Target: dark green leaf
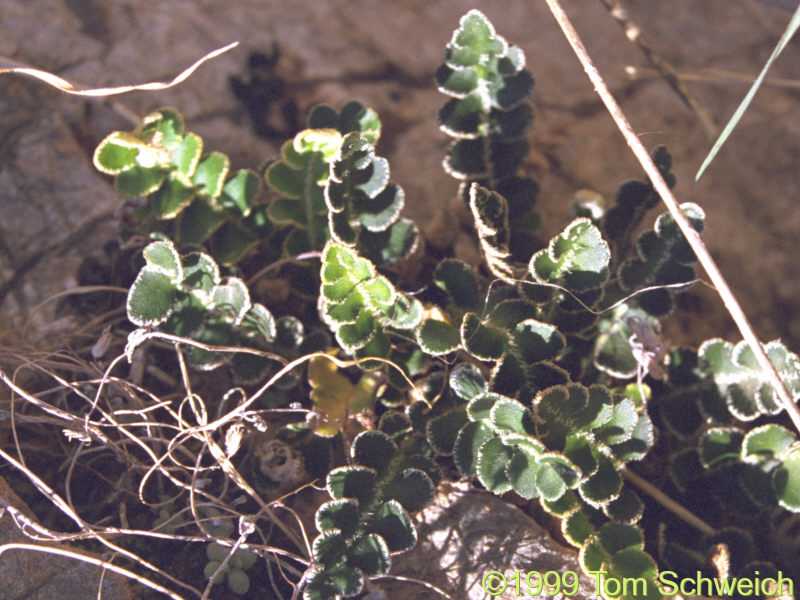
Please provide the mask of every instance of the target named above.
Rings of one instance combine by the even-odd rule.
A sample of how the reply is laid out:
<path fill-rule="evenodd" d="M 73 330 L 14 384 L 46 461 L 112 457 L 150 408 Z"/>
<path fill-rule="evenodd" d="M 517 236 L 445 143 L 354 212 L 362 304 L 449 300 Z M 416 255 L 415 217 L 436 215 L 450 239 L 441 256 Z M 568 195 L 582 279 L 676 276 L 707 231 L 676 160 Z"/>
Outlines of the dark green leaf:
<path fill-rule="evenodd" d="M 506 341 L 506 334 L 503 330 L 481 323 L 479 317 L 473 313 L 466 313 L 463 318 L 460 330 L 462 343 L 469 353 L 481 360 L 487 360 L 498 359 L 503 354 Z"/>
<path fill-rule="evenodd" d="M 194 196 L 194 190 L 180 178 L 170 176 L 161 187 L 152 194 L 151 201 L 153 211 L 157 218 L 164 220 L 174 218 L 187 206 L 191 203 Z"/>
<path fill-rule="evenodd" d="M 463 399 L 470 400 L 480 394 L 487 390 L 487 385 L 481 374 L 479 369 L 474 365 L 470 363 L 459 363 L 453 370 L 450 375 L 449 382 L 450 386 L 457 395 Z"/>
<path fill-rule="evenodd" d="M 223 187 L 222 193 L 219 199 L 219 203 L 224 209 L 236 212 L 240 216 L 245 217 L 250 214 L 254 202 L 261 190 L 261 180 L 255 172 L 250 170 L 240 170 L 227 180 Z"/>
<path fill-rule="evenodd" d="M 459 330 L 448 323 L 432 319 L 425 319 L 416 333 L 417 341 L 424 352 L 436 356 L 446 354 L 454 351 L 460 348 L 461 343 Z"/>
<path fill-rule="evenodd" d="M 183 271 L 180 258 L 175 247 L 171 242 L 163 241 L 159 241 L 149 244 L 143 251 L 143 255 L 148 266 L 167 275 L 176 283 L 183 279 Z"/>
<path fill-rule="evenodd" d="M 784 457 L 781 463 L 774 472 L 772 480 L 774 489 L 779 501 L 780 505 L 793 512 L 800 512 L 800 447 L 795 447 Z"/>
<path fill-rule="evenodd" d="M 215 231 L 212 242 L 213 246 L 214 254 L 221 265 L 231 265 L 235 264 L 241 260 L 256 241 L 249 231 L 232 221 L 226 221 Z"/>
<path fill-rule="evenodd" d="M 552 501 L 556 500 L 561 497 L 566 490 L 566 486 L 564 481 L 560 475 L 551 464 L 544 463 L 539 466 L 536 477 L 536 485 L 540 492 L 543 498 Z"/>
<path fill-rule="evenodd" d="M 635 526 L 616 523 L 605 523 L 598 531 L 598 540 L 605 551 L 612 555 L 626 550 L 635 549 L 644 550 L 644 537 L 643 533 L 639 528 Z"/>
<path fill-rule="evenodd" d="M 503 444 L 500 438 L 493 437 L 482 444 L 477 452 L 476 473 L 481 483 L 490 491 L 496 494 L 502 494 L 512 489 L 512 484 L 508 476 L 508 468 L 512 455 L 511 449 Z"/>
<path fill-rule="evenodd" d="M 178 145 L 172 148 L 171 153 L 171 163 L 178 173 L 184 177 L 191 178 L 202 154 L 203 144 L 203 140 L 197 135 L 193 133 L 187 133 Z"/>
<path fill-rule="evenodd" d="M 354 534 L 359 524 L 358 504 L 355 500 L 346 498 L 329 501 L 320 506 L 315 515 L 315 522 L 317 529 L 321 532 L 333 529 L 340 530 L 345 537 L 349 537 Z"/>
<path fill-rule="evenodd" d="M 100 143 L 95 151 L 93 160 L 95 166 L 99 171 L 111 175 L 116 175 L 135 166 L 138 153 L 145 145 L 143 141 L 133 134 L 125 132 L 114 132 L 108 136 Z"/>
<path fill-rule="evenodd" d="M 637 494 L 628 486 L 624 485 L 619 496 L 608 504 L 603 507 L 603 511 L 609 518 L 618 523 L 631 525 L 637 522 L 641 518 L 644 508 L 644 504 Z"/>
<path fill-rule="evenodd" d="M 329 600 L 339 595 L 353 596 L 359 593 L 363 588 L 364 582 L 363 573 L 358 569 L 342 563 L 323 567 L 318 567 L 312 571 L 307 580 L 303 595 L 304 600 Z"/>
<path fill-rule="evenodd" d="M 327 486 L 329 494 L 335 499 L 344 498 L 352 498 L 356 500 L 361 504 L 367 503 L 374 492 L 374 488 L 376 477 L 376 472 L 372 469 L 364 467 L 342 467 L 333 470 L 328 474 L 327 481 Z"/>
<path fill-rule="evenodd" d="M 328 529 L 320 533 L 314 540 L 312 544 L 313 554 L 315 561 L 325 564 L 334 564 L 342 558 L 347 548 L 347 541 L 341 531 L 337 529 Z"/>
<path fill-rule="evenodd" d="M 471 268 L 465 262 L 455 259 L 445 259 L 438 264 L 434 272 L 434 280 L 437 286 L 446 292 L 454 304 L 461 309 L 467 311 L 477 311 L 480 306 L 480 299 L 477 280 Z"/>
<path fill-rule="evenodd" d="M 756 464 L 760 462 L 772 460 L 780 458 L 784 453 L 797 439 L 794 433 L 777 424 L 767 424 L 747 432 L 743 440 L 741 450 L 741 457 L 743 461 Z"/>
<path fill-rule="evenodd" d="M 522 434 L 529 433 L 533 430 L 533 421 L 530 413 L 522 404 L 515 400 L 508 398 L 502 398 L 493 404 L 490 414 L 491 422 L 494 428 L 498 430 L 518 433 Z"/>
<path fill-rule="evenodd" d="M 398 449 L 397 445 L 389 436 L 382 432 L 373 430 L 360 433 L 353 441 L 351 449 L 351 456 L 357 464 L 374 469 L 380 476 L 387 470 Z"/>
<path fill-rule="evenodd" d="M 594 533 L 594 528 L 587 518 L 583 511 L 577 508 L 567 514 L 562 522 L 561 529 L 566 539 L 575 546 L 581 547 L 586 540 Z"/>
<path fill-rule="evenodd" d="M 121 195 L 131 197 L 138 197 L 145 196 L 154 192 L 160 187 L 166 176 L 166 172 L 160 167 L 145 167 L 136 165 L 119 173 L 115 180 L 115 186 Z"/>
<path fill-rule="evenodd" d="M 528 269 L 534 280 L 562 285 L 573 292 L 580 292 L 599 287 L 605 282 L 608 276 L 608 266 L 610 255 L 608 245 L 602 238 L 599 230 L 588 218 L 575 219 L 561 234 L 551 240 L 547 249 L 539 251 L 531 258 Z"/>
<path fill-rule="evenodd" d="M 191 245 L 203 243 L 224 221 L 224 216 L 212 208 L 207 201 L 198 198 L 182 211 L 178 227 L 178 233 L 181 244 Z"/>
<path fill-rule="evenodd" d="M 464 426 L 459 433 L 454 448 L 454 457 L 455 463 L 459 470 L 466 475 L 472 477 L 476 475 L 478 452 L 481 446 L 488 440 L 494 437 L 492 430 L 486 425 L 479 422 L 471 422 Z"/>
<path fill-rule="evenodd" d="M 152 267 L 145 267 L 140 272 L 130 289 L 127 301 L 127 313 L 130 320 L 138 326 L 145 326 L 156 325 L 166 321 L 172 313 L 177 291 L 171 277 Z"/>
<path fill-rule="evenodd" d="M 372 576 L 385 574 L 389 570 L 391 563 L 390 553 L 386 543 L 381 536 L 371 532 L 356 540 L 348 551 L 347 560 L 348 564 L 359 569 L 367 575 Z"/>
<path fill-rule="evenodd" d="M 461 429 L 468 421 L 466 411 L 462 409 L 450 411 L 431 419 L 426 426 L 426 436 L 433 449 L 437 454 L 447 456 L 452 454 L 456 440 Z"/>
<path fill-rule="evenodd" d="M 524 498 L 528 499 L 532 499 L 538 496 L 539 492 L 536 484 L 538 467 L 537 460 L 537 456 L 524 450 L 516 450 L 513 454 L 507 468 L 507 474 L 515 492 Z"/>
<path fill-rule="evenodd" d="M 389 500 L 379 506 L 366 525 L 365 529 L 366 533 L 376 533 L 382 537 L 391 552 L 399 552 L 410 549 L 417 543 L 417 533 L 408 515 L 401 505 L 395 500 Z"/>
<path fill-rule="evenodd" d="M 434 495 L 435 487 L 430 477 L 424 471 L 414 468 L 409 468 L 404 470 L 402 474 L 387 484 L 383 491 L 385 497 L 397 500 L 404 509 L 410 512 L 415 512 L 423 508 L 432 501 Z"/>
<path fill-rule="evenodd" d="M 744 436 L 740 429 L 716 427 L 706 431 L 700 439 L 698 443 L 698 448 L 700 459 L 704 466 L 709 467 L 713 466 L 721 461 L 734 459 L 738 459 L 740 455 Z"/>
<path fill-rule="evenodd" d="M 598 467 L 597 471 L 580 485 L 580 491 L 583 498 L 591 505 L 597 507 L 601 507 L 616 499 L 620 492 L 622 485 L 622 480 L 615 466 L 609 459 L 602 455 L 596 453 L 595 457 L 598 462 Z"/>
<path fill-rule="evenodd" d="M 224 182 L 228 172 L 230 164 L 229 158 L 224 154 L 217 152 L 212 152 L 203 157 L 198 163 L 192 178 L 193 183 L 198 187 L 198 194 L 209 199 L 214 199 L 218 198 L 222 191 Z"/>
<path fill-rule="evenodd" d="M 566 345 L 565 337 L 552 325 L 532 319 L 528 319 L 518 324 L 512 334 L 514 346 L 524 361 L 531 363 L 554 359 L 563 351 Z"/>

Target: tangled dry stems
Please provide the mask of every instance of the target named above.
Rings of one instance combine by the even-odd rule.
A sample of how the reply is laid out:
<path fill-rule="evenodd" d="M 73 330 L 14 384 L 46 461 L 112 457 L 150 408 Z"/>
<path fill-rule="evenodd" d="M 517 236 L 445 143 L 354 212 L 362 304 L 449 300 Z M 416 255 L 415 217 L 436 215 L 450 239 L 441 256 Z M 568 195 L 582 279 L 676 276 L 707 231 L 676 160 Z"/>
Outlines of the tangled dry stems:
<path fill-rule="evenodd" d="M 134 552 L 118 544 L 117 540 L 139 537 L 205 544 L 214 541 L 231 548 L 230 557 L 239 547 L 254 552 L 276 565 L 281 576 L 295 585 L 309 563 L 310 545 L 302 519 L 283 500 L 299 491 L 268 502 L 245 481 L 229 458 L 239 449 L 233 432 L 266 428 L 266 418 L 279 413 L 305 414 L 305 409 L 256 409 L 252 406 L 268 392 L 278 379 L 311 357 L 303 357 L 287 365 L 249 397 L 241 388 L 232 388 L 218 401 L 211 401 L 192 389 L 180 345 L 195 345 L 207 350 L 242 351 L 238 348 L 212 348 L 187 339 L 148 331 L 114 359 L 99 377 L 93 377 L 98 367 L 63 353 L 26 357 L 15 351 L 4 351 L 4 362 L 18 364 L 11 376 L 0 369 L 0 378 L 11 392 L 7 416 L 17 458 L 0 449 L 0 456 L 32 483 L 48 502 L 76 525 L 78 532 L 52 531 L 4 501 L 4 506 L 20 529 L 34 541 L 52 545 L 10 544 L 0 546 L 0 553 L 11 550 L 33 550 L 65 555 L 106 568 L 173 598 L 182 597 L 153 579 L 154 573 L 198 598 L 208 598 L 211 582 L 202 590 L 181 581 Z M 173 346 L 180 368 L 183 393 L 163 397 L 112 373 L 126 357 L 133 358 L 135 347 L 151 340 Z M 62 482 L 47 482 L 30 468 L 26 443 L 31 427 L 50 437 L 54 431 L 66 438 L 67 456 L 56 472 L 65 471 Z M 126 494 L 134 494 L 142 505 L 156 509 L 183 499 L 187 506 L 151 529 L 129 528 L 124 503 L 113 501 Z M 78 468 L 88 468 L 110 487 L 104 506 L 79 506 L 72 496 Z M 110 560 L 103 560 L 52 543 L 94 541 L 105 547 Z M 114 482 L 90 463 L 110 457 L 123 467 L 121 475 Z M 228 520 L 238 525 L 235 540 L 216 535 L 208 526 L 211 521 Z M 269 544 L 273 527 L 279 529 L 296 546 L 294 553 Z M 245 514 L 235 507 L 246 500 L 238 491 L 257 503 L 259 508 L 256 514 Z M 32 375 L 43 389 L 32 394 L 16 382 Z M 122 557 L 145 573 L 137 572 L 112 563 Z M 61 371 L 86 377 L 63 377 Z M 103 524 L 117 519 L 122 527 Z M 166 531 L 178 526 L 185 534 Z M 254 533 L 258 543 L 245 542 Z M 80 399 L 80 409 L 69 405 Z M 205 516 L 214 511 L 220 516 Z M 84 513 L 98 513 L 91 518 Z"/>

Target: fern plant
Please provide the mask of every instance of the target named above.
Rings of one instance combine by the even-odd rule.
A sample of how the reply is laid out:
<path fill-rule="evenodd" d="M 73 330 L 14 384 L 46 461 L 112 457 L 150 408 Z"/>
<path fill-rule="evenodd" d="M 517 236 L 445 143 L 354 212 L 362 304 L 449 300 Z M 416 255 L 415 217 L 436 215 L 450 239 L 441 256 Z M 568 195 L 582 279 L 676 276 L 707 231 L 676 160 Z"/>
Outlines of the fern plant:
<path fill-rule="evenodd" d="M 507 199 L 509 216 L 513 224 L 509 250 L 522 260 L 532 250 L 539 219 L 533 208 L 539 188 L 532 179 L 516 174 L 529 148 L 525 135 L 534 115 L 528 100 L 534 85 L 533 77 L 525 67 L 524 51 L 497 35 L 492 24 L 480 11 L 472 10 L 462 17 L 445 52 L 445 60 L 437 70 L 434 77 L 439 91 L 450 97 L 437 114 L 441 130 L 455 139 L 445 157 L 444 168 L 452 176 L 464 182 L 460 191 L 466 202 L 472 181 L 499 192 Z"/>
<path fill-rule="evenodd" d="M 407 257 L 417 246 L 419 233 L 411 220 L 397 218 L 404 205 L 404 192 L 399 186 L 389 183 L 389 165 L 385 158 L 375 157 L 373 145 L 368 138 L 354 132 L 348 134 L 341 140 L 338 151 L 331 164 L 330 175 L 325 188 L 325 199 L 328 212 L 328 221 L 331 237 L 340 244 L 353 248 L 357 248 L 362 255 L 379 265 L 395 262 Z"/>
<path fill-rule="evenodd" d="M 319 533 L 313 543 L 313 566 L 309 572 L 304 597 L 308 600 L 322 600 L 340 595 L 347 597 L 355 596 L 363 589 L 365 577 L 386 574 L 391 566 L 391 554 L 411 549 L 417 541 L 417 532 L 408 514 L 422 509 L 433 499 L 435 487 L 442 478 L 437 464 L 421 454 L 418 441 L 402 431 L 409 429 L 399 413 L 396 418 L 385 418 L 379 430 L 365 431 L 356 437 L 350 450 L 353 464 L 332 470 L 327 477 L 327 490 L 333 499 L 320 507 L 314 519 Z"/>
<path fill-rule="evenodd" d="M 141 126 L 132 132 L 113 132 L 101 142 L 94 154 L 94 164 L 102 172 L 114 176 L 115 186 L 122 195 L 134 198 L 144 198 L 144 203 L 134 214 L 135 225 L 129 233 L 162 231 L 181 246 L 208 244 L 217 261 L 225 265 L 237 263 L 253 246 L 258 238 L 269 234 L 269 224 L 264 217 L 264 207 L 256 203 L 261 191 L 260 177 L 252 170 L 241 170 L 229 176 L 230 158 L 219 152 L 203 153 L 203 142 L 199 135 L 184 131 L 183 116 L 174 109 L 162 108 L 145 117 Z"/>
<path fill-rule="evenodd" d="M 156 240 L 143 249 L 141 270 L 128 295 L 128 317 L 136 327 L 159 328 L 206 344 L 186 351 L 192 365 L 209 370 L 229 362 L 242 383 L 261 383 L 274 371 L 274 354 L 290 360 L 314 351 L 305 379 L 294 375 L 272 404 L 298 402 L 312 417 L 279 430 L 302 451 L 307 472 L 325 481 L 330 500 L 317 508 L 310 564 L 299 582 L 308 600 L 358 597 L 369 579 L 389 572 L 392 554 L 412 549 L 418 536 L 410 516 L 432 500 L 446 464 L 494 494 L 514 493 L 560 520 L 563 537 L 576 548 L 584 571 L 645 582 L 624 598 L 660 598 L 659 572 L 723 574 L 704 554 L 719 543 L 729 548 L 731 575 L 773 571 L 744 532 L 748 516 L 800 510 L 800 441 L 781 422 L 781 406 L 747 346 L 713 339 L 694 349 L 672 346 L 660 337 L 661 321 L 675 309 L 674 295 L 692 286 L 696 258 L 670 214 L 662 214 L 634 240 L 633 234 L 657 200 L 650 181 L 623 183 L 612 208 L 576 217 L 545 245 L 536 240 L 535 183 L 519 172 L 528 147 L 525 135 L 534 113 L 527 101 L 534 84 L 521 49 L 502 39 L 482 12 L 472 10 L 461 19 L 435 75 L 436 85 L 448 98 L 438 115 L 441 130 L 455 139 L 447 151 L 444 169 L 463 183 L 460 191 L 472 216 L 483 263 L 474 267 L 448 255 L 423 272 L 419 295 L 403 291 L 391 268 L 423 247 L 417 227 L 403 216 L 403 188 L 390 181 L 389 162 L 374 152 L 381 125 L 375 112 L 357 103 L 312 109 L 307 124 L 262 170 L 271 199 L 260 201 L 260 180 L 249 170 L 228 177 L 227 159 L 217 152 L 202 156 L 202 141 L 184 130 L 179 113 L 165 108 L 153 114 L 134 132 L 111 134 L 98 148 L 94 160 L 124 194 L 143 197 L 137 216 L 140 229 Z M 241 274 L 250 259 L 262 261 L 285 261 L 294 293 L 309 302 L 276 318 L 267 307 L 253 300 Z M 663 492 L 701 512 L 717 531 L 691 534 L 632 483 L 632 468 L 662 475 Z M 778 341 L 765 347 L 795 397 L 800 397 L 800 360 Z M 705 227 L 702 207 L 688 202 L 680 207 L 698 233 Z M 652 153 L 663 175 L 674 184 L 668 151 L 659 147 Z M 356 363 L 360 368 L 337 367 L 321 353 Z M 714 500 L 698 509 L 705 488 Z M 657 530 L 657 544 L 644 536 Z"/>
<path fill-rule="evenodd" d="M 237 346 L 263 346 L 273 341 L 276 335 L 275 319 L 267 308 L 258 303 L 252 303 L 246 286 L 242 280 L 234 277 L 222 278 L 217 263 L 208 255 L 197 251 L 181 256 L 169 240 L 150 243 L 142 252 L 146 262 L 129 291 L 127 308 L 130 321 L 139 326 L 161 326 L 167 332 L 187 336 L 204 343 Z M 212 369 L 233 358 L 233 354 L 213 353 L 195 347 L 188 351 L 190 362 L 204 370 Z"/>

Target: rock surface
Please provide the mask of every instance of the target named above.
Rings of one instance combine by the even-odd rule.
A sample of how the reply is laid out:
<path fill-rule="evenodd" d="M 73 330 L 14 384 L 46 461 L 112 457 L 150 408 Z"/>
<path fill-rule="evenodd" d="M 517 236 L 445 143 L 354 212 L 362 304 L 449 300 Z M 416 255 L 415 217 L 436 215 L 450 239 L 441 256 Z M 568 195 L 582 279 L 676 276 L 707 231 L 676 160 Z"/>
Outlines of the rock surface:
<path fill-rule="evenodd" d="M 569 571 L 581 574 L 578 593 L 571 597 L 582 600 L 594 597 L 594 580 L 582 573 L 574 550 L 564 548 L 553 540 L 548 533 L 516 507 L 487 492 L 456 483 L 438 495 L 432 504 L 416 517 L 419 543 L 411 552 L 395 558 L 391 574 L 414 578 L 434 585 L 460 600 L 483 600 L 488 597 L 481 585 L 484 576 L 494 570 L 503 574 L 508 585 L 507 590 L 494 596 L 501 600 L 562 597 L 564 596 L 525 595 L 525 574 L 532 571 L 543 573 L 554 571 L 563 576 Z M 442 596 L 419 585 L 386 579 L 379 582 L 389 598 L 411 597 L 421 600 L 441 600 Z M 521 595 L 516 594 L 515 583 L 507 580 L 517 572 L 522 572 Z M 501 592 L 501 580 L 494 580 L 495 591 Z M 531 583 L 536 586 L 536 578 L 532 576 Z M 572 581 L 571 577 L 565 580 L 570 585 Z"/>
<path fill-rule="evenodd" d="M 130 600 L 134 597 L 125 577 L 109 572 L 103 573 L 103 569 L 76 559 L 35 550 L 10 548 L 0 554 L 0 589 L 3 600 L 51 600 L 55 598 L 66 600 L 85 600 L 98 597 L 98 591 L 102 592 L 102 598 L 117 600 Z M 8 510 L 0 508 L 0 547 L 9 544 L 36 544 L 17 527 Z M 12 506 L 31 519 L 31 511 L 1 477 L 0 479 L 0 501 Z M 42 543 L 42 547 L 54 547 L 64 550 L 71 550 L 67 544 Z"/>

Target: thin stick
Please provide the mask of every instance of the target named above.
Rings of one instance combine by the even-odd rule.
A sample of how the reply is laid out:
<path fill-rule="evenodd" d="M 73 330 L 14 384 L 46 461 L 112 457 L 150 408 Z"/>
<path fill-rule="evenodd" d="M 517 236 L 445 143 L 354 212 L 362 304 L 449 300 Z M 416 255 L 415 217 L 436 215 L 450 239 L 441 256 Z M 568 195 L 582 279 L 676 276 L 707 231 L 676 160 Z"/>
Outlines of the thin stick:
<path fill-rule="evenodd" d="M 679 208 L 677 201 L 605 83 L 594 64 L 566 14 L 561 7 L 558 0 L 545 0 L 595 88 L 616 124 L 676 222 L 711 280 L 730 315 L 744 338 L 752 349 L 759 364 L 766 374 L 770 383 L 786 409 L 796 429 L 800 433 L 800 411 L 782 381 L 780 376 L 764 351 L 744 312 L 732 292 L 712 257 L 701 240 L 697 231 L 693 228 Z"/>
<path fill-rule="evenodd" d="M 653 45 L 644 35 L 639 27 L 634 23 L 618 0 L 600 0 L 609 11 L 610 15 L 622 26 L 628 39 L 637 45 L 648 60 L 673 89 L 687 106 L 695 112 L 707 136 L 712 140 L 718 136 L 718 128 L 708 110 L 684 83 L 672 65 L 656 52 Z"/>
<path fill-rule="evenodd" d="M 651 497 L 663 507 L 701 532 L 708 535 L 716 533 L 715 529 L 684 507 L 668 496 L 657 487 L 640 476 L 626 468 L 622 468 L 621 472 L 623 476 Z"/>
<path fill-rule="evenodd" d="M 723 85 L 737 84 L 752 85 L 757 78 L 751 75 L 722 69 L 705 69 L 694 72 L 677 72 L 676 75 L 679 80 L 692 83 L 697 83 Z M 762 86 L 771 86 L 786 89 L 800 89 L 800 80 L 788 78 L 773 77 L 762 80 Z M 660 76 L 659 72 L 655 69 L 627 65 L 624 72 L 632 79 L 641 79 Z"/>
<path fill-rule="evenodd" d="M 27 66 L 5 57 L 0 56 L 0 74 L 7 73 L 16 73 L 33 77 L 68 94 L 95 97 L 103 97 L 115 95 L 141 90 L 153 91 L 166 89 L 178 85 L 187 79 L 204 63 L 218 56 L 239 45 L 237 41 L 206 54 L 189 67 L 183 71 L 169 82 L 150 82 L 141 84 L 89 89 L 83 89 L 60 77 L 45 71 Z"/>

